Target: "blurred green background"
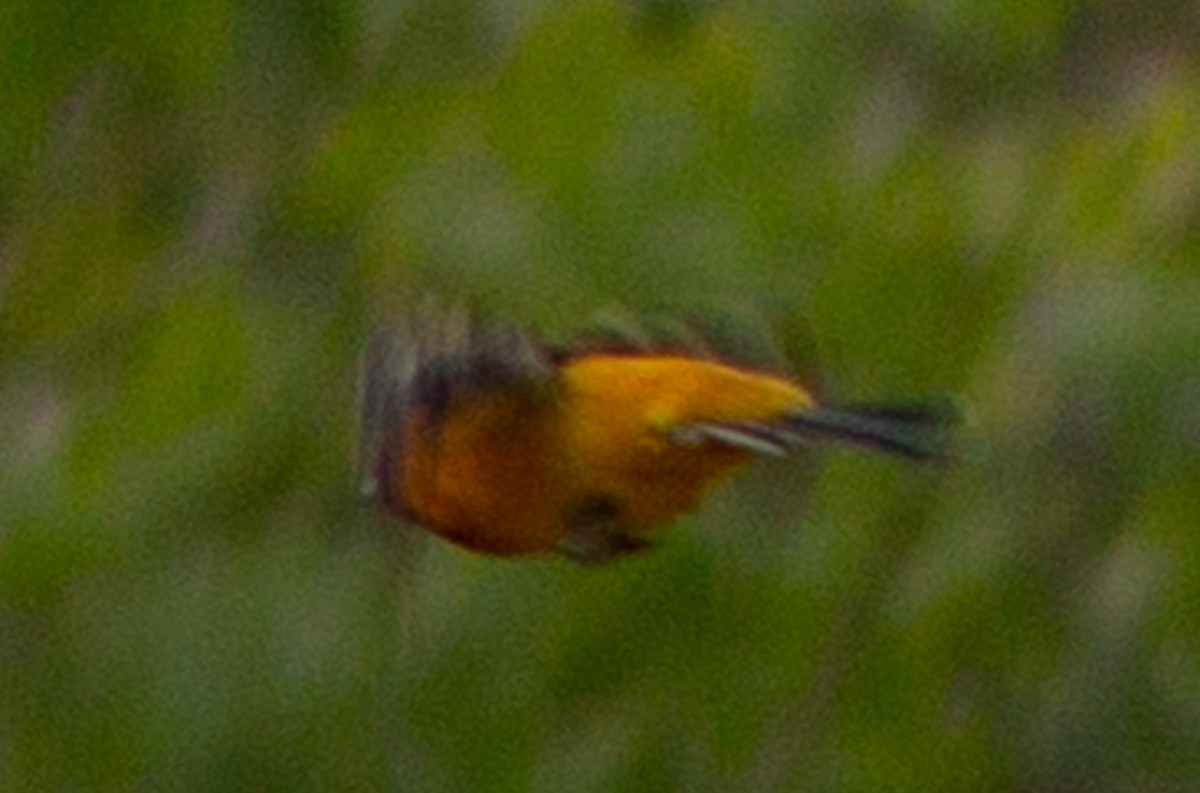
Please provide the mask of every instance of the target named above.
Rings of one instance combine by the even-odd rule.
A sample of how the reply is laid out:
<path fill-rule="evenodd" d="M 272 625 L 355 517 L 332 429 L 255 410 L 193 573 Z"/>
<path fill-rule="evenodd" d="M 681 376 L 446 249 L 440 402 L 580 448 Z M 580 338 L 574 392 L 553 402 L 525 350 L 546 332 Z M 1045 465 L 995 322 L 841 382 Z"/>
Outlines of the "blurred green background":
<path fill-rule="evenodd" d="M 1194 4 L 1169 0 L 794 3 L 783 0 L 491 0 L 108 0 L 6 0 L 0 8 L 0 790 L 786 791 L 1185 791 L 1200 781 L 1200 17 Z M 472 300 L 564 338 L 606 305 L 653 311 L 677 302 L 714 303 L 769 319 L 784 345 L 813 351 L 825 390 L 854 399 L 957 390 L 972 408 L 959 465 L 940 473 L 846 452 L 755 469 L 669 532 L 659 553 L 602 569 L 483 559 L 405 532 L 356 500 L 352 464 L 355 355 L 368 330 L 428 291 Z"/>

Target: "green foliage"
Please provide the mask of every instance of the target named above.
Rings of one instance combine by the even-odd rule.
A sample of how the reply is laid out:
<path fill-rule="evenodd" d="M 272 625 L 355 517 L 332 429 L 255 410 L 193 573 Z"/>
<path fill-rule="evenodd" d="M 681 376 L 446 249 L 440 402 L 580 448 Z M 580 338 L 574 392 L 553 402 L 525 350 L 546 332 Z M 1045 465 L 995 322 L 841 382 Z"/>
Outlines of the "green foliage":
<path fill-rule="evenodd" d="M 278 3 L 8 0 L 0 11 L 0 647 L 0 789 L 25 790 L 1184 790 L 1200 777 L 1200 78 L 1193 15 L 1180 2 L 815 3 L 644 0 L 544 3 L 336 0 Z M 604 569 L 482 559 L 404 531 L 354 500 L 353 417 L 355 355 L 371 327 L 428 290 L 473 300 L 563 337 L 605 308 L 713 304 L 779 325 L 782 345 L 819 359 L 822 390 L 853 400 L 959 390 L 972 414 L 954 467 L 930 471 L 845 453 L 757 469 L 665 535 L 660 552 Z"/>

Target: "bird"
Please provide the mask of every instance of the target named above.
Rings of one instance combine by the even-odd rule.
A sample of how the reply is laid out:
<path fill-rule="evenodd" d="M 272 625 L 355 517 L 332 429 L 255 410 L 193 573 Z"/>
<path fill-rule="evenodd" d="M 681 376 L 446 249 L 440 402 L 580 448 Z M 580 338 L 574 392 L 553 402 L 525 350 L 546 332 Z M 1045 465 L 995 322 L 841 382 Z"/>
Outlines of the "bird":
<path fill-rule="evenodd" d="M 827 404 L 793 376 L 716 354 L 702 342 L 591 335 L 566 345 L 549 344 L 516 322 L 430 299 L 399 321 L 375 331 L 364 347 L 359 374 L 360 423 L 358 464 L 361 492 L 390 514 L 470 550 L 499 557 L 560 556 L 592 566 L 656 548 L 660 528 L 697 509 L 708 492 L 756 457 L 782 457 L 818 443 L 840 443 L 916 461 L 945 461 L 962 409 L 952 396 L 874 403 Z"/>

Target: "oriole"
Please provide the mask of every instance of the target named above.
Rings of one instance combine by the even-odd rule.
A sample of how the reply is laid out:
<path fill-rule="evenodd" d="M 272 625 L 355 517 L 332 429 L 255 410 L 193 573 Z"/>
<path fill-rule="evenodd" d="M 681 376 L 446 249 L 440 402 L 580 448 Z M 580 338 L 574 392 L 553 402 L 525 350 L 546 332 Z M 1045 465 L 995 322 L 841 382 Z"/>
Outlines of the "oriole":
<path fill-rule="evenodd" d="M 684 348 L 586 343 L 563 349 L 545 344 L 512 324 L 483 319 L 463 309 L 445 309 L 430 304 L 397 327 L 378 333 L 367 346 L 362 368 L 360 465 L 364 492 L 376 496 L 389 511 L 474 551 L 500 555 L 560 553 L 583 563 L 598 563 L 650 547 L 654 528 L 694 509 L 708 490 L 756 455 L 779 456 L 814 441 L 842 441 L 918 460 L 942 457 L 954 412 L 938 402 L 824 407 L 795 380 Z"/>

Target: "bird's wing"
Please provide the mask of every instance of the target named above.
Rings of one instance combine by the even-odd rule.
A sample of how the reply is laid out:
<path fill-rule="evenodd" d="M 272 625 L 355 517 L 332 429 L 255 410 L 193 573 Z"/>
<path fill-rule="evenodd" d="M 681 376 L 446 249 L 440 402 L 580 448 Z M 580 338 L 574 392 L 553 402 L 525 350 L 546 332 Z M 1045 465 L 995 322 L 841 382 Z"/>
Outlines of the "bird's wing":
<path fill-rule="evenodd" d="M 701 421 L 677 426 L 671 432 L 671 437 L 674 442 L 687 446 L 692 446 L 707 442 L 738 448 L 751 453 L 780 457 L 785 455 L 794 447 L 801 444 L 803 440 L 800 436 L 790 434 L 781 426 L 772 422 L 722 420 L 718 421 Z"/>
<path fill-rule="evenodd" d="M 787 375 L 790 369 L 785 357 L 775 344 L 763 317 L 755 312 L 736 311 L 724 306 L 722 311 L 710 310 L 706 311 L 694 310 L 683 315 L 643 315 L 613 307 L 597 314 L 588 328 L 566 344 L 555 350 L 563 360 L 597 354 L 655 355 L 675 354 Z"/>
<path fill-rule="evenodd" d="M 487 319 L 461 306 L 446 307 L 430 299 L 400 324 L 377 331 L 366 345 L 359 373 L 360 425 L 358 468 L 362 494 L 387 497 L 385 488 L 394 461 L 404 457 L 408 419 L 416 409 L 424 409 L 433 422 L 447 409 L 452 398 L 500 389 L 529 392 L 531 398 L 543 398 L 555 376 L 556 369 L 547 348 L 515 325 Z"/>

